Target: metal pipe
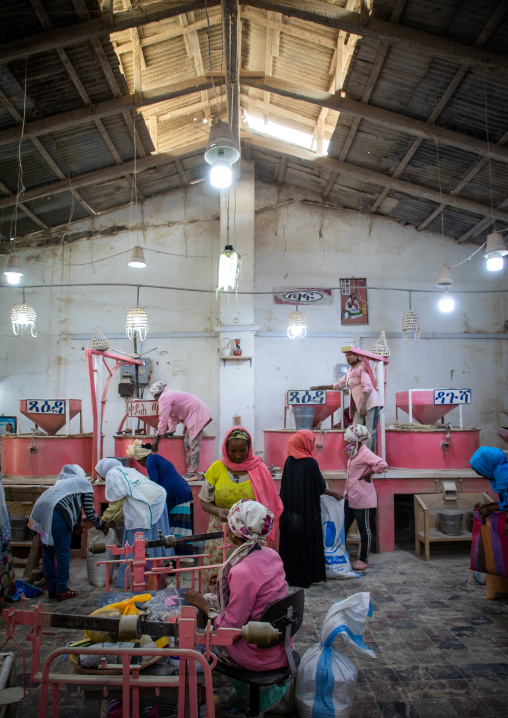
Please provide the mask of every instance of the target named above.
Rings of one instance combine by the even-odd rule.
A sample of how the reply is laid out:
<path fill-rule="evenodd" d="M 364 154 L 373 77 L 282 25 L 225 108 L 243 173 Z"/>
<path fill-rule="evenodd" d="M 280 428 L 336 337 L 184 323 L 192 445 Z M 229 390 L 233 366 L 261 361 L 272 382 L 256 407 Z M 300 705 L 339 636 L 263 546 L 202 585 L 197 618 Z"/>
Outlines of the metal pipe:
<path fill-rule="evenodd" d="M 221 530 L 220 532 L 215 532 L 191 535 L 189 536 L 176 537 L 172 535 L 161 536 L 159 539 L 152 540 L 145 543 L 145 547 L 148 548 L 162 547 L 171 548 L 178 544 L 191 543 L 206 540 L 210 540 L 219 538 L 223 538 L 224 534 Z M 96 554 L 105 553 L 108 547 L 104 542 L 94 542 L 89 548 L 89 553 Z M 122 544 L 117 544 L 117 548 L 123 548 Z"/>

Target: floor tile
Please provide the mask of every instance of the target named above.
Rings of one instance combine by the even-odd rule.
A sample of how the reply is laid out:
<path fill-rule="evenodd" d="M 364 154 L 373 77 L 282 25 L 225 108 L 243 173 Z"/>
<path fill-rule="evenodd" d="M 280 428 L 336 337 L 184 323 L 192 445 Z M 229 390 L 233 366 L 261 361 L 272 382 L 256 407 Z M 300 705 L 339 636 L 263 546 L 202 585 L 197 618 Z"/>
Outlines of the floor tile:
<path fill-rule="evenodd" d="M 449 701 L 442 699 L 425 699 L 423 700 L 414 700 L 413 704 L 417 712 L 418 718 L 455 718 L 457 714 Z"/>
<path fill-rule="evenodd" d="M 390 718 L 418 718 L 418 715 L 413 704 L 401 701 L 390 701 L 388 702 L 378 702 L 378 706 L 383 717 Z"/>

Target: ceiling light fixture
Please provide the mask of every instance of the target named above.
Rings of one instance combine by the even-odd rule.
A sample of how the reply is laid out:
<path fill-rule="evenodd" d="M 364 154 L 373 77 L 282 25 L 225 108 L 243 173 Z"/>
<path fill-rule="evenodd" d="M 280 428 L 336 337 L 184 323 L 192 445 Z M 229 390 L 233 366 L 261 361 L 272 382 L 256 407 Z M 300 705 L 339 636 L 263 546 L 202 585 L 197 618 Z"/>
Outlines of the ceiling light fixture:
<path fill-rule="evenodd" d="M 503 257 L 508 254 L 508 249 L 507 249 L 501 232 L 497 232 L 495 231 L 487 236 L 487 242 L 484 256 L 487 260 L 487 269 L 490 271 L 499 271 L 503 269 L 504 263 Z"/>
<path fill-rule="evenodd" d="M 439 303 L 439 307 L 442 312 L 450 312 L 454 310 L 454 299 L 448 293 L 448 288 L 453 284 L 453 280 L 451 272 L 451 268 L 444 264 L 440 271 L 435 285 L 444 289 L 444 294 Z"/>
<path fill-rule="evenodd" d="M 145 261 L 144 252 L 142 247 L 138 245 L 134 247 L 131 253 L 129 261 L 128 266 L 135 268 L 143 268 L 147 266 Z"/>
<path fill-rule="evenodd" d="M 126 322 L 126 334 L 128 339 L 132 340 L 137 336 L 142 342 L 146 339 L 148 328 L 148 318 L 144 309 L 139 306 L 139 293 L 140 289 L 138 286 L 137 291 L 137 305 L 128 312 Z"/>
<path fill-rule="evenodd" d="M 288 325 L 287 334 L 290 339 L 303 338 L 306 336 L 307 328 L 307 318 L 305 313 L 298 310 L 298 298 L 295 304 L 296 306 L 296 310 L 288 315 Z M 298 297 L 298 293 L 295 294 Z"/>
<path fill-rule="evenodd" d="M 231 128 L 228 123 L 219 120 L 211 128 L 207 145 L 204 156 L 206 162 L 211 165 L 210 175 L 210 179 L 212 186 L 222 189 L 229 187 L 232 180 L 232 172 L 231 165 L 235 163 L 240 157 L 240 153 L 233 135 Z"/>
<path fill-rule="evenodd" d="M 439 307 L 442 312 L 448 313 L 454 310 L 455 303 L 453 297 L 448 293 L 448 289 L 446 287 L 442 298 L 440 299 L 439 303 Z"/>
<path fill-rule="evenodd" d="M 24 330 L 30 327 L 32 337 L 37 337 L 36 322 L 36 313 L 34 309 L 25 303 L 25 291 L 23 288 L 23 303 L 13 306 L 11 313 L 11 321 L 14 335 L 22 335 Z"/>
<path fill-rule="evenodd" d="M 218 283 L 217 292 L 222 291 L 226 292 L 236 290 L 240 267 L 240 257 L 231 244 L 227 244 L 224 249 L 219 258 Z"/>
<path fill-rule="evenodd" d="M 13 284 L 19 284 L 21 275 L 23 277 L 23 273 L 21 270 L 20 258 L 16 255 L 12 254 L 9 257 L 4 273 L 7 279 L 8 283 Z"/>

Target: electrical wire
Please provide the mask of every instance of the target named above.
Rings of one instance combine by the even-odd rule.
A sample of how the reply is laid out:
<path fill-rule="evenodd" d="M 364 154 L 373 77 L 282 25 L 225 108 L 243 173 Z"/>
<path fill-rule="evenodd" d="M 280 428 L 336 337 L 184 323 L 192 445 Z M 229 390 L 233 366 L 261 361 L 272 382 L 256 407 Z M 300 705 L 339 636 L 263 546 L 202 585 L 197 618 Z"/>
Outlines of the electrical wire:
<path fill-rule="evenodd" d="M 205 11 L 207 23 L 208 50 L 209 63 L 211 78 L 212 86 L 215 94 L 217 105 L 218 112 L 219 116 L 219 120 L 221 120 L 222 110 L 222 106 L 220 105 L 217 91 L 214 80 L 213 73 L 212 65 L 211 46 L 211 28 L 207 4 L 207 0 L 205 0 Z"/>
<path fill-rule="evenodd" d="M 13 215 L 11 219 L 10 235 L 11 239 L 15 239 L 17 232 L 17 220 L 19 200 L 25 189 L 23 181 L 23 170 L 21 154 L 21 148 L 24 136 L 26 117 L 27 82 L 28 57 L 27 56 L 25 66 L 24 96 L 23 105 L 23 114 L 21 135 L 18 147 L 18 175 L 17 190 L 15 206 Z"/>

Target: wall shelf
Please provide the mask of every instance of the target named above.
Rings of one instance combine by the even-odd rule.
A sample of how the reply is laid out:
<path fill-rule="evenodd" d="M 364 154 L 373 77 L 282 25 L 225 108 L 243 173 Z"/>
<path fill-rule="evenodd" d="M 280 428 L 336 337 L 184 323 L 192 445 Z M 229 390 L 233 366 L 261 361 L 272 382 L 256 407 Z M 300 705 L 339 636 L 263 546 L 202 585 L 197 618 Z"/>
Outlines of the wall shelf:
<path fill-rule="evenodd" d="M 251 368 L 252 366 L 252 361 L 253 357 L 251 356 L 247 356 L 243 355 L 237 356 L 232 355 L 230 356 L 225 356 L 227 357 L 222 356 L 221 359 L 225 368 L 226 361 L 240 362 L 243 361 L 249 361 L 250 365 Z"/>

